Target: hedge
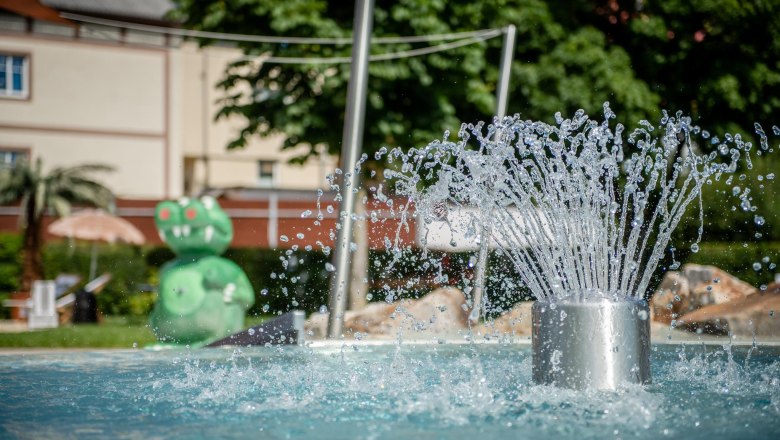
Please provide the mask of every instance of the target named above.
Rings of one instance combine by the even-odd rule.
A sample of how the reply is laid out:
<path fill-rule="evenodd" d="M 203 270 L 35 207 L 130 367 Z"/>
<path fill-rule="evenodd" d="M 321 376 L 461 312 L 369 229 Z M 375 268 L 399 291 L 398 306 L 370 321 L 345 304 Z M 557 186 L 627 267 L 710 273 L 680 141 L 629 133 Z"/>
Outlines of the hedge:
<path fill-rule="evenodd" d="M 700 244 L 700 250 L 696 253 L 690 253 L 686 262 L 716 266 L 744 281 L 755 286 L 766 285 L 774 281 L 776 275 L 780 270 L 777 266 L 780 262 L 780 242 L 704 242 Z M 756 269 L 753 264 L 757 264 Z"/>
<path fill-rule="evenodd" d="M 327 304 L 329 272 L 325 269 L 330 257 L 319 251 L 302 251 L 236 248 L 228 250 L 223 256 L 237 263 L 246 273 L 255 290 L 256 302 L 249 313 L 253 315 L 277 314 L 293 309 L 302 309 L 312 313 Z M 167 248 L 100 244 L 98 248 L 98 272 L 111 271 L 113 279 L 98 297 L 99 306 L 104 314 L 134 316 L 144 320 L 153 306 L 156 296 L 152 290 L 158 283 L 160 266 L 176 256 Z M 461 287 L 470 282 L 476 257 L 474 253 L 448 254 L 429 252 L 428 259 L 443 261 L 441 272 L 431 264 L 424 270 L 425 259 L 419 249 L 405 251 L 398 262 L 391 266 L 393 254 L 383 251 L 370 251 L 369 256 L 369 293 L 371 301 L 393 300 L 399 298 L 417 297 L 440 285 L 456 285 Z M 702 242 L 698 253 L 678 255 L 682 262 L 714 265 L 753 285 L 759 286 L 773 281 L 778 268 L 770 269 L 780 258 L 780 242 L 736 243 Z M 500 298 L 492 294 L 489 299 L 489 314 L 494 315 L 506 309 L 519 300 L 531 298 L 528 291 L 512 273 L 511 267 L 494 252 L 490 258 L 487 285 L 487 292 L 501 292 Z M 91 248 L 87 243 L 54 242 L 46 245 L 44 252 L 45 275 L 51 279 L 60 273 L 78 273 L 86 280 L 88 274 Z M 17 288 L 21 271 L 21 238 L 16 234 L 0 234 L 0 301 Z M 660 267 L 654 282 L 660 281 L 665 269 Z M 754 263 L 760 263 L 759 271 L 753 268 Z M 8 309 L 3 309 L 3 316 L 8 317 Z"/>

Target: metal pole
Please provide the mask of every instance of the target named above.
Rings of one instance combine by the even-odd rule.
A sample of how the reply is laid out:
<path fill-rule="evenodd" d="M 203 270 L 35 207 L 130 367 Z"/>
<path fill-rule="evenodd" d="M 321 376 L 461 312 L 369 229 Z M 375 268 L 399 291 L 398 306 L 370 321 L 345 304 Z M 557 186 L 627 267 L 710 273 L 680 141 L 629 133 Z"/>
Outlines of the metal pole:
<path fill-rule="evenodd" d="M 97 263 L 97 248 L 96 241 L 92 241 L 91 250 L 90 268 L 89 273 L 89 281 L 93 281 L 96 275 Z"/>
<path fill-rule="evenodd" d="M 353 38 L 351 72 L 348 91 L 341 157 L 341 168 L 343 172 L 341 191 L 343 198 L 340 209 L 340 227 L 335 245 L 334 264 L 336 270 L 331 284 L 329 302 L 328 338 L 332 339 L 341 337 L 346 303 L 350 288 L 351 264 L 350 245 L 352 234 L 356 195 L 353 191 L 359 181 L 359 173 L 353 170 L 361 154 L 367 86 L 370 37 L 372 29 L 374 0 L 357 0 L 353 28 Z"/>
<path fill-rule="evenodd" d="M 509 82 L 511 75 L 511 65 L 513 60 L 516 30 L 515 26 L 510 24 L 504 30 L 503 47 L 500 64 L 500 73 L 496 96 L 497 102 L 496 117 L 503 118 L 506 114 L 508 95 Z"/>
<path fill-rule="evenodd" d="M 475 270 L 474 284 L 472 292 L 472 310 L 469 316 L 469 320 L 473 325 L 478 322 L 481 310 L 486 275 L 490 241 L 492 233 L 492 211 L 484 217 L 481 233 L 479 253 Z M 499 120 L 505 116 L 508 98 L 508 89 L 514 50 L 516 27 L 510 24 L 504 30 L 503 47 L 500 64 L 498 85 L 496 95 L 497 104 L 496 116 Z M 496 132 L 496 142 L 501 134 Z"/>

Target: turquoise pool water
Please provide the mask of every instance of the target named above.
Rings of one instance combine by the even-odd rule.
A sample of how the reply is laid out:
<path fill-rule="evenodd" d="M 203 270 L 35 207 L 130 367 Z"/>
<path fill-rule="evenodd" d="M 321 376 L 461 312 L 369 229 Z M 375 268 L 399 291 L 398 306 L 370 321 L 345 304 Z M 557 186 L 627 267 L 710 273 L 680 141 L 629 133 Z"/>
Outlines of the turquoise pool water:
<path fill-rule="evenodd" d="M 694 439 L 733 438 L 780 438 L 780 349 L 776 347 L 685 346 L 654 345 L 652 357 L 653 385 L 630 386 L 615 392 L 576 392 L 531 384 L 531 347 L 519 345 L 399 345 L 320 348 L 290 347 L 234 350 L 212 349 L 185 353 L 141 351 L 15 355 L 0 355 L 0 438 L 190 438 L 194 439 L 233 438 L 373 438 L 677 438 Z"/>

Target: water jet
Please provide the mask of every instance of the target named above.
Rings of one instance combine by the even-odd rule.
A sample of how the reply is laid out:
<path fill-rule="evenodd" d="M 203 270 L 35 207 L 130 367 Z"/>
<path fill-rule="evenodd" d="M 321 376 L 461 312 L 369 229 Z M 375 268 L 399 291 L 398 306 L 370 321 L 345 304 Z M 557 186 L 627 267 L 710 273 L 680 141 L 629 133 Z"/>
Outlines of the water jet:
<path fill-rule="evenodd" d="M 490 243 L 537 300 L 533 308 L 534 382 L 572 388 L 615 389 L 623 383 L 650 383 L 650 344 L 648 299 L 652 276 L 663 258 L 674 260 L 673 247 L 666 247 L 690 203 L 700 202 L 703 185 L 734 174 L 743 158 L 749 168 L 752 145 L 737 135 L 710 141 L 718 144 L 717 151 L 707 154 L 698 151 L 710 137 L 679 111 L 674 117 L 665 112 L 657 127 L 645 120 L 626 137 L 624 125 L 610 123 L 616 116 L 605 102 L 603 121 L 593 120 L 581 110 L 568 120 L 557 114 L 555 124 L 523 120 L 519 116 L 495 118 L 492 124 L 463 124 L 455 142 L 445 137 L 419 149 L 389 151 L 385 177 L 399 195 L 407 196 L 407 203 L 396 211 L 404 214 L 412 204 L 419 224 L 445 223 L 454 238 L 478 241 L 482 262 Z M 478 317 L 482 279 L 477 276 L 465 290 L 474 292 L 472 318 Z M 757 126 L 763 152 L 769 149 L 764 132 Z M 750 199 L 744 194 L 739 197 L 742 208 L 751 209 Z M 703 232 L 703 218 L 692 248 L 695 252 Z"/>

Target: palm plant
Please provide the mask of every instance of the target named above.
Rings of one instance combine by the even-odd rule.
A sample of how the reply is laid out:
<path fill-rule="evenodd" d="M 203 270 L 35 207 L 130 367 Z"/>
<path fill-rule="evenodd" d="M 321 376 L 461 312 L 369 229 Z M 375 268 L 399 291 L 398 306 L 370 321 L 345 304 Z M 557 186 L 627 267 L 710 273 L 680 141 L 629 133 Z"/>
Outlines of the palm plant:
<path fill-rule="evenodd" d="M 108 188 L 91 178 L 91 173 L 113 171 L 111 167 L 98 164 L 88 164 L 69 167 L 57 167 L 45 175 L 40 157 L 34 164 L 24 161 L 10 168 L 0 170 L 0 204 L 20 203 L 19 225 L 24 228 L 23 247 L 23 264 L 21 292 L 29 292 L 33 281 L 43 277 L 42 252 L 43 224 L 44 216 L 47 210 L 53 211 L 55 215 L 61 217 L 69 214 L 72 204 L 80 204 L 106 208 L 113 203 L 114 196 Z"/>

